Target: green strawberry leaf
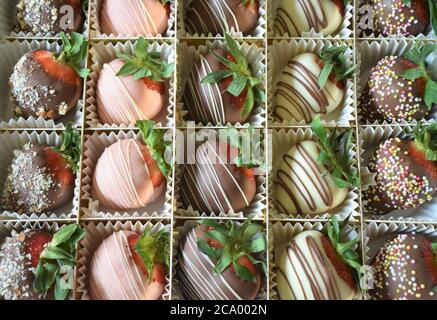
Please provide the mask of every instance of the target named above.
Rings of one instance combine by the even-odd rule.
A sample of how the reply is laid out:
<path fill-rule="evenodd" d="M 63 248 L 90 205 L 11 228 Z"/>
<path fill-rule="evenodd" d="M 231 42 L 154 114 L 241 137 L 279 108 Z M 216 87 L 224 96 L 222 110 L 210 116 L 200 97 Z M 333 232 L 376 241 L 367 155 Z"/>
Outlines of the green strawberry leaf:
<path fill-rule="evenodd" d="M 353 77 L 356 70 L 356 66 L 353 66 L 348 63 L 345 54 L 348 48 L 347 46 L 334 46 L 329 48 L 325 48 L 320 52 L 319 57 L 323 61 L 324 65 L 318 77 L 318 82 L 321 88 L 324 88 L 329 77 L 332 71 L 334 71 L 337 81 L 349 79 Z"/>
<path fill-rule="evenodd" d="M 253 282 L 253 284 L 256 280 L 255 276 L 249 271 L 249 269 L 241 265 L 236 261 L 233 261 L 233 265 L 235 269 L 237 276 L 242 279 L 249 282 Z"/>
<path fill-rule="evenodd" d="M 410 80 L 415 80 L 424 76 L 424 74 L 423 69 L 419 68 L 412 68 L 414 69 L 409 69 L 404 72 L 400 75 L 401 77 Z"/>
<path fill-rule="evenodd" d="M 74 32 L 70 35 L 68 35 L 61 31 L 60 35 L 63 43 L 63 51 L 54 55 L 59 63 L 70 65 L 81 78 L 86 78 L 89 74 L 89 69 L 83 67 L 88 48 L 88 43 L 82 35 L 78 33 Z"/>
<path fill-rule="evenodd" d="M 67 165 L 71 168 L 75 175 L 79 170 L 79 164 L 81 153 L 81 136 L 79 132 L 76 128 L 73 128 L 71 123 L 69 123 L 66 128 L 62 133 L 61 137 L 62 143 L 60 147 L 54 147 L 53 150 L 60 153 L 66 161 Z"/>
<path fill-rule="evenodd" d="M 168 179 L 171 171 L 172 171 L 172 164 L 166 160 L 166 153 L 168 149 L 171 145 L 171 141 L 165 140 L 165 130 L 155 129 L 156 122 L 149 120 L 141 120 L 136 122 L 136 126 L 140 129 L 144 141 L 147 146 L 152 157 L 158 165 L 163 175 Z"/>
<path fill-rule="evenodd" d="M 140 257 L 145 265 L 148 272 L 148 280 L 150 284 L 152 280 L 153 269 L 156 264 L 161 264 L 165 266 L 168 273 L 170 267 L 169 262 L 170 235 L 168 231 L 163 229 L 157 232 L 153 232 L 151 226 L 148 226 L 141 235 L 134 249 Z"/>

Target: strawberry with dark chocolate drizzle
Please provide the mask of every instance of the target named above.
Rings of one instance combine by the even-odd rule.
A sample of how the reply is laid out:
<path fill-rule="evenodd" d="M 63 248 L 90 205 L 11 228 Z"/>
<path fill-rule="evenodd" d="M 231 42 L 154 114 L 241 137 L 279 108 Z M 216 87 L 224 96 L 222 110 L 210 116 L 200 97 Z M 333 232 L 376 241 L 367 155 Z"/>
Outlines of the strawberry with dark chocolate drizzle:
<path fill-rule="evenodd" d="M 41 117 L 47 120 L 51 119 L 56 120 L 64 116 L 77 105 L 82 93 L 82 79 L 87 77 L 89 70 L 82 67 L 87 51 L 87 42 L 82 35 L 73 32 L 70 37 L 61 32 L 62 41 L 64 46 L 63 51 L 59 53 L 55 53 L 45 50 L 38 50 L 25 54 L 16 65 L 10 80 L 10 85 L 12 89 L 12 93 L 18 105 L 16 112 L 19 116 L 26 118 L 31 117 Z"/>
<path fill-rule="evenodd" d="M 62 207 L 72 200 L 74 191 L 75 175 L 78 171 L 79 167 L 80 149 L 80 136 L 77 130 L 68 125 L 67 129 L 62 133 L 62 145 L 59 147 L 53 147 L 45 145 L 27 143 L 22 150 L 16 152 L 16 156 L 12 163 L 9 173 L 7 184 L 4 206 L 14 212 L 30 214 L 28 213 L 34 213 L 38 214 L 58 209 Z"/>
<path fill-rule="evenodd" d="M 386 214 L 398 210 L 403 210 L 419 207 L 431 201 L 437 192 L 437 123 L 433 122 L 430 126 L 424 127 L 420 124 L 417 125 L 413 137 L 399 138 L 393 138 L 383 142 L 371 159 L 369 166 L 370 171 L 376 173 L 376 185 L 370 187 L 364 192 L 365 206 L 368 213 L 373 214 Z"/>
<path fill-rule="evenodd" d="M 222 224 L 212 220 L 203 220 L 201 224 L 193 228 L 181 243 L 178 268 L 178 276 L 184 297 L 191 300 L 233 300 L 237 299 L 250 300 L 255 299 L 260 290 L 266 270 L 265 262 L 259 259 L 266 249 L 266 241 L 262 226 L 255 223 L 250 218 L 241 224 L 231 221 Z"/>
<path fill-rule="evenodd" d="M 345 242 L 342 241 L 343 234 L 349 218 L 339 223 L 334 214 L 325 230 L 326 235 L 321 232 L 311 230 L 302 232 L 292 239 L 290 244 L 280 256 L 278 260 L 277 277 L 276 281 L 279 295 L 282 300 L 347 300 L 352 299 L 359 293 L 360 281 L 363 274 L 361 259 L 356 251 L 358 237 Z"/>

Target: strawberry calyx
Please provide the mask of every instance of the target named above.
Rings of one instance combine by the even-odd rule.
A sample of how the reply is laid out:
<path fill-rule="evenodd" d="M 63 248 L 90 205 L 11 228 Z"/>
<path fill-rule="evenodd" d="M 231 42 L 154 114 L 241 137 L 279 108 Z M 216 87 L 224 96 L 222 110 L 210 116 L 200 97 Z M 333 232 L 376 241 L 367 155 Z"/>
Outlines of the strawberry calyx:
<path fill-rule="evenodd" d="M 130 240 L 129 245 L 131 249 L 133 259 L 141 269 L 146 276 L 147 274 L 149 283 L 156 282 L 163 284 L 165 283 L 165 278 L 168 273 L 170 264 L 169 247 L 170 249 L 170 236 L 168 230 L 164 229 L 154 232 L 151 226 L 148 226 L 141 235 L 136 237 L 134 236 Z"/>
<path fill-rule="evenodd" d="M 78 76 L 82 78 L 86 78 L 89 74 L 89 69 L 82 67 L 85 61 L 87 54 L 88 47 L 88 43 L 85 38 L 81 34 L 74 32 L 68 35 L 61 31 L 60 35 L 63 43 L 63 51 L 54 55 L 56 59 L 60 64 L 69 65 L 75 72 Z"/>
<path fill-rule="evenodd" d="M 81 154 L 81 136 L 79 132 L 76 128 L 73 128 L 70 122 L 62 133 L 61 137 L 62 143 L 60 147 L 52 147 L 53 151 L 57 152 L 64 158 L 66 166 L 75 174 L 79 171 L 79 162 Z M 57 168 L 60 175 L 64 176 L 64 178 L 68 180 L 70 179 L 63 168 L 66 169 L 57 158 L 53 155 L 53 160 L 54 168 Z"/>
<path fill-rule="evenodd" d="M 322 49 L 322 50 L 319 54 L 319 59 L 323 62 L 323 66 L 321 71 L 318 77 L 318 83 L 320 88 L 324 88 L 329 77 L 334 73 L 336 82 L 345 80 L 353 78 L 356 70 L 356 66 L 354 66 L 347 61 L 346 55 L 346 51 L 349 49 L 348 46 L 333 46 L 331 47 Z"/>
<path fill-rule="evenodd" d="M 431 110 L 434 104 L 437 104 L 437 82 L 433 80 L 427 68 L 426 58 L 437 49 L 437 44 L 426 44 L 419 48 L 416 43 L 412 48 L 404 54 L 404 57 L 409 60 L 412 64 L 408 65 L 408 69 L 399 74 L 399 76 L 405 79 L 410 80 L 419 80 L 419 90 L 423 85 L 424 89 L 420 93 L 423 98 L 426 105 Z M 437 6 L 436 8 L 436 16 L 437 14 Z"/>
<path fill-rule="evenodd" d="M 36 267 L 34 271 L 35 277 L 33 284 L 34 290 L 46 296 L 49 290 L 53 289 L 54 297 L 57 300 L 66 300 L 74 286 L 65 282 L 65 277 L 74 273 L 74 269 L 76 265 L 76 247 L 78 242 L 83 238 L 85 234 L 82 228 L 77 224 L 68 224 L 61 227 L 53 236 L 50 242 L 45 243 L 44 248 L 41 253 Z"/>
<path fill-rule="evenodd" d="M 329 74 L 328 79 L 328 80 L 335 84 L 339 89 L 344 89 L 345 87 L 345 81 L 343 80 L 338 80 L 336 79 L 336 75 L 334 71 L 333 71 Z M 323 69 L 325 65 L 324 61 L 322 60 L 318 57 L 316 57 L 316 63 L 317 63 L 319 67 Z"/>
<path fill-rule="evenodd" d="M 326 233 L 330 242 L 331 243 L 324 243 L 324 248 L 340 277 L 354 289 L 354 281 L 351 280 L 351 274 L 353 274 L 355 282 L 359 288 L 360 285 L 360 281 L 363 275 L 363 271 L 361 259 L 356 251 L 358 241 L 358 237 L 357 237 L 344 243 L 341 239 L 342 234 L 350 219 L 350 215 L 343 221 L 340 224 L 336 215 L 332 215 L 326 229 Z"/>
<path fill-rule="evenodd" d="M 134 55 L 119 53 L 118 52 L 117 57 L 125 62 L 123 66 L 115 76 L 133 76 L 134 80 L 138 80 L 142 79 L 145 85 L 149 88 L 157 91 L 162 94 L 165 92 L 165 80 L 172 76 L 174 68 L 173 64 L 168 63 L 161 59 L 161 53 L 157 51 L 149 51 L 149 42 L 143 38 L 139 38 L 135 44 Z"/>
<path fill-rule="evenodd" d="M 139 120 L 136 124 L 140 131 L 142 135 L 144 141 L 148 148 L 148 152 L 153 160 L 157 163 L 148 162 L 152 167 L 157 165 L 163 176 L 167 179 L 172 171 L 172 165 L 171 161 L 167 161 L 166 157 L 166 153 L 167 149 L 171 147 L 171 141 L 165 138 L 165 131 L 160 129 L 156 129 L 156 122 L 149 120 Z M 150 159 L 150 157 L 145 153 L 145 160 Z"/>
<path fill-rule="evenodd" d="M 225 36 L 228 52 L 224 57 L 211 50 L 210 52 L 224 67 L 224 69 L 213 72 L 207 75 L 201 82 L 202 84 L 221 83 L 223 79 L 229 78 L 233 81 L 226 80 L 224 84 L 227 92 L 238 99 L 231 99 L 232 104 L 238 108 L 242 109 L 241 116 L 242 118 L 246 118 L 252 111 L 256 102 L 261 103 L 265 101 L 265 93 L 261 84 L 262 80 L 253 76 L 248 62 L 246 57 L 239 47 L 237 43 L 230 35 L 226 33 Z"/>
<path fill-rule="evenodd" d="M 414 142 L 409 144 L 409 150 L 413 158 L 430 173 L 432 177 L 436 178 L 437 146 L 437 122 L 433 122 L 428 126 L 424 126 L 419 122 L 414 130 L 413 137 Z"/>
<path fill-rule="evenodd" d="M 206 219 L 201 222 L 201 225 L 204 229 L 204 236 L 197 239 L 197 244 L 200 251 L 208 256 L 215 262 L 214 273 L 219 274 L 223 273 L 228 267 L 241 279 L 250 282 L 259 283 L 260 279 L 260 272 L 266 272 L 266 267 L 264 261 L 255 259 L 255 256 L 265 251 L 267 249 L 265 236 L 260 225 L 252 223 L 252 218 L 248 218 L 244 223 L 240 224 L 233 221 L 228 221 L 222 224 L 215 221 Z"/>

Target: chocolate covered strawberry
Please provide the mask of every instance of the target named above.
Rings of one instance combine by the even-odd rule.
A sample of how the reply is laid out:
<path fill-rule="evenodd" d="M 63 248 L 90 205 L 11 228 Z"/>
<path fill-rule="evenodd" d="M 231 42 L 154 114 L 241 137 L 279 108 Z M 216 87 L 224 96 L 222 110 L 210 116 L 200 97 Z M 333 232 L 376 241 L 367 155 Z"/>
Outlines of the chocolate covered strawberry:
<path fill-rule="evenodd" d="M 89 274 L 89 290 L 92 299 L 99 300 L 156 300 L 161 297 L 165 289 L 167 282 L 166 278 L 169 271 L 170 259 L 169 251 L 170 245 L 170 235 L 168 230 L 153 231 L 151 227 L 147 227 L 141 235 L 132 231 L 124 230 L 115 232 L 105 239 L 95 252 L 93 257 Z"/>
<path fill-rule="evenodd" d="M 118 59 L 104 65 L 99 77 L 97 85 L 97 110 L 101 121 L 105 123 L 119 125 L 129 125 L 134 124 L 139 120 L 147 120 L 156 118 L 167 103 L 168 97 L 166 81 L 173 75 L 173 64 L 168 63 L 162 59 L 160 52 L 149 48 L 149 42 L 141 37 L 136 43 L 135 48 L 135 55 L 130 55 L 121 53 L 117 54 Z"/>
<path fill-rule="evenodd" d="M 85 12 L 88 8 L 87 1 L 77 0 L 46 0 L 42 1 L 28 0 L 19 0 L 17 3 L 17 27 L 19 31 L 47 34 L 48 33 L 58 33 L 62 31 L 68 32 L 75 31 L 79 31 L 83 25 L 83 16 L 82 11 L 83 5 L 86 5 Z"/>
<path fill-rule="evenodd" d="M 215 125 L 229 123 L 233 124 L 246 122 L 250 116 L 254 107 L 265 100 L 264 90 L 261 84 L 261 80 L 253 75 L 252 66 L 249 65 L 246 57 L 233 38 L 226 34 L 225 37 L 227 46 L 227 50 L 222 48 L 211 50 L 206 56 L 200 56 L 190 72 L 185 88 L 183 99 L 186 107 L 189 113 L 188 118 L 197 122 L 201 122 L 204 124 L 211 123 Z"/>
<path fill-rule="evenodd" d="M 250 205 L 256 194 L 257 185 L 254 168 L 260 165 L 260 162 L 247 152 L 250 149 L 246 149 L 239 137 L 244 137 L 248 138 L 247 143 L 253 142 L 250 132 L 242 130 L 240 133 L 235 129 L 228 129 L 226 137 L 208 140 L 197 148 L 196 155 L 196 163 L 186 165 L 183 173 L 181 191 L 182 199 L 186 208 L 191 207 L 195 210 L 208 213 L 223 213 L 238 212 L 246 209 Z"/>
<path fill-rule="evenodd" d="M 25 118 L 32 117 L 36 118 L 41 117 L 47 120 L 51 119 L 56 120 L 63 117 L 76 106 L 82 94 L 82 88 L 83 84 L 82 79 L 87 77 L 89 70 L 82 67 L 86 54 L 87 48 L 87 43 L 82 35 L 74 33 L 69 37 L 62 33 L 61 34 L 64 47 L 62 52 L 56 53 L 45 50 L 38 50 L 26 53 L 19 61 L 15 67 L 10 79 L 10 85 L 12 89 L 12 94 L 18 105 L 15 111 L 20 116 Z"/>
<path fill-rule="evenodd" d="M 279 296 L 281 300 L 352 300 L 359 292 L 359 280 L 362 274 L 362 264 L 356 250 L 358 237 L 347 241 L 342 241 L 344 230 L 348 222 L 348 218 L 339 224 L 336 217 L 332 216 L 331 220 L 326 229 L 326 235 L 321 232 L 315 230 L 303 231 L 293 238 L 278 259 L 277 276 L 276 282 Z"/>
<path fill-rule="evenodd" d="M 382 246 L 371 264 L 374 276 L 373 289 L 369 291 L 371 298 L 377 300 L 437 300 L 437 243 L 432 243 L 426 235 L 413 232 L 412 233 L 392 235 L 388 241 Z"/>
<path fill-rule="evenodd" d="M 63 300 L 68 298 L 73 287 L 76 243 L 85 235 L 78 225 L 64 225 L 55 235 L 47 231 L 26 229 L 19 232 L 13 230 L 10 236 L 5 239 L 0 248 L 0 298 L 7 300 L 27 300 L 50 299 Z"/>
<path fill-rule="evenodd" d="M 369 2 L 373 10 L 372 12 L 374 25 L 371 32 L 385 36 L 396 36 L 400 35 L 407 36 L 416 36 L 425 32 L 430 23 L 432 24 L 435 30 L 437 30 L 437 16 L 434 15 L 437 11 L 437 5 L 435 0 L 370 0 Z"/>
<path fill-rule="evenodd" d="M 304 121 L 309 124 L 317 115 L 328 115 L 339 107 L 343 105 L 344 98 L 346 93 L 346 80 L 354 76 L 355 68 L 348 63 L 345 53 L 348 48 L 347 46 L 336 46 L 323 49 L 318 55 L 311 53 L 306 53 L 300 54 L 288 61 L 277 84 L 275 95 L 276 103 L 275 101 L 274 115 L 279 122 L 288 121 L 297 122 Z"/>
<path fill-rule="evenodd" d="M 437 45 L 427 44 L 420 48 L 415 46 L 402 57 L 396 56 L 389 56 L 385 57 L 378 62 L 376 66 L 372 68 L 368 81 L 361 98 L 361 104 L 360 111 L 363 121 L 373 122 L 378 121 L 399 122 L 404 121 L 411 122 L 415 120 L 419 121 L 430 116 L 433 105 L 437 103 L 437 83 L 432 79 L 427 67 L 426 61 L 427 56 L 437 49 Z"/>
<path fill-rule="evenodd" d="M 181 291 L 186 299 L 193 300 L 254 300 L 259 293 L 266 271 L 264 262 L 258 259 L 264 254 L 267 247 L 263 227 L 248 219 L 242 224 L 232 221 L 224 223 L 219 223 L 212 220 L 204 220 L 187 234 L 185 238 L 181 240 L 177 273 Z"/>
<path fill-rule="evenodd" d="M 22 214 L 37 214 L 46 213 L 60 208 L 72 201 L 74 192 L 75 180 L 75 176 L 79 168 L 78 162 L 80 157 L 80 133 L 69 125 L 62 135 L 62 143 L 60 147 L 53 147 L 41 144 L 33 143 L 28 143 L 20 150 L 14 152 L 15 156 L 9 169 L 9 173 L 6 184 L 4 199 L 4 208 L 10 211 Z"/>
<path fill-rule="evenodd" d="M 206 35 L 213 34 L 211 35 L 223 34 L 230 31 L 239 32 L 245 35 L 250 35 L 257 25 L 259 18 L 259 9 L 260 5 L 259 0 L 205 0 L 201 1 L 194 1 L 188 4 L 185 16 L 185 28 L 187 32 L 191 34 Z"/>
<path fill-rule="evenodd" d="M 375 214 L 385 214 L 397 210 L 404 210 L 412 208 L 416 208 L 432 200 L 437 190 L 437 123 L 433 122 L 430 126 L 424 127 L 418 124 L 414 132 L 414 137 L 410 138 L 392 138 L 382 143 L 370 160 L 369 167 L 370 171 L 377 174 L 375 179 L 376 185 L 372 186 L 363 194 L 366 201 L 365 207 L 368 213 Z"/>
<path fill-rule="evenodd" d="M 155 129 L 156 123 L 149 120 L 137 121 L 137 124 L 143 136 L 143 143 L 138 139 L 122 139 L 114 143 L 106 148 L 98 160 L 93 174 L 92 187 L 91 192 L 93 199 L 98 200 L 102 206 L 114 210 L 130 210 L 143 208 L 157 199 L 162 193 L 166 184 L 166 179 L 169 175 L 171 171 L 171 165 L 168 159 L 165 158 L 167 150 L 172 143 L 164 138 L 165 130 Z"/>

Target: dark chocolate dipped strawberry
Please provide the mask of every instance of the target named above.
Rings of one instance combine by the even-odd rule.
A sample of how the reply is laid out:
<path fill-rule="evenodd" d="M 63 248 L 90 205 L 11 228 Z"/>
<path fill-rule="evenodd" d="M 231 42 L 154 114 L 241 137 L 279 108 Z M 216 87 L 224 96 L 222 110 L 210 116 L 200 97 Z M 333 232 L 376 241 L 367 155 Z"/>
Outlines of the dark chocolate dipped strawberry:
<path fill-rule="evenodd" d="M 213 139 L 207 141 L 198 147 L 196 153 L 196 164 L 186 164 L 182 178 L 181 193 L 182 200 L 186 208 L 191 207 L 195 210 L 208 213 L 223 213 L 238 212 L 249 207 L 255 196 L 257 187 L 255 172 L 255 168 L 262 165 L 261 162 L 252 155 L 245 153 L 247 145 L 243 146 L 243 138 L 248 143 L 253 143 L 251 129 L 239 131 L 230 127 L 222 139 Z"/>
<path fill-rule="evenodd" d="M 11 236 L 5 239 L 0 249 L 0 297 L 6 300 L 32 300 L 49 299 L 64 300 L 68 298 L 73 286 L 76 244 L 83 236 L 83 232 L 79 226 L 74 224 L 64 226 L 54 234 L 43 231 L 26 229 L 20 232 L 12 231 Z"/>
<path fill-rule="evenodd" d="M 87 49 L 87 43 L 82 35 L 73 32 L 70 37 L 61 32 L 61 35 L 64 47 L 62 52 L 58 53 L 54 53 L 46 50 L 38 50 L 26 53 L 19 61 L 15 67 L 10 79 L 10 85 L 12 89 L 12 94 L 18 106 L 16 109 L 16 114 L 25 118 L 32 117 L 36 118 L 41 117 L 47 120 L 51 119 L 56 120 L 63 117 L 76 106 L 82 94 L 82 78 L 86 78 L 89 72 L 88 69 L 82 68 L 82 64 L 85 58 Z"/>
<path fill-rule="evenodd" d="M 83 16 L 82 12 L 83 6 L 82 0 L 46 0 L 42 1 L 28 0 L 19 0 L 17 4 L 17 26 L 19 31 L 48 34 L 46 33 L 58 33 L 62 31 L 68 32 L 79 31 L 83 24 Z"/>
<path fill-rule="evenodd" d="M 156 123 L 150 120 L 137 121 L 137 125 L 140 130 L 143 137 L 144 144 L 137 139 L 132 138 L 119 140 L 106 148 L 99 158 L 93 174 L 92 187 L 91 192 L 93 199 L 97 200 L 105 207 L 114 210 L 131 210 L 145 207 L 156 200 L 162 193 L 166 184 L 166 180 L 170 174 L 172 168 L 170 163 L 166 156 L 167 149 L 172 143 L 165 138 L 165 130 L 155 129 Z"/>
<path fill-rule="evenodd" d="M 430 239 L 423 234 L 412 232 L 412 233 L 392 235 L 390 239 L 381 247 L 371 264 L 373 268 L 374 277 L 373 288 L 369 292 L 372 299 L 379 300 L 437 300 L 437 243 L 431 243 Z"/>
<path fill-rule="evenodd" d="M 318 55 L 311 53 L 304 53 L 300 54 L 288 61 L 277 84 L 275 95 L 276 103 L 273 114 L 277 120 L 281 122 L 286 121 L 298 122 L 303 121 L 309 123 L 318 115 L 326 116 L 342 105 L 346 94 L 346 83 L 347 79 L 353 78 L 356 68 L 350 65 L 345 54 L 348 49 L 348 46 L 335 46 L 322 49 Z"/>
<path fill-rule="evenodd" d="M 13 151 L 15 156 L 9 169 L 9 173 L 6 184 L 3 205 L 4 209 L 22 214 L 37 214 L 46 213 L 61 208 L 73 199 L 75 183 L 75 176 L 79 168 L 78 162 L 80 157 L 80 133 L 69 125 L 62 135 L 62 144 L 59 148 L 40 144 L 28 143 L 20 150 Z"/>
<path fill-rule="evenodd" d="M 260 79 L 254 77 L 246 57 L 239 48 L 234 39 L 226 33 L 225 37 L 227 46 L 227 50 L 221 48 L 213 50 L 208 54 L 200 57 L 193 67 L 188 78 L 183 97 L 185 106 L 189 113 L 188 119 L 205 124 L 210 123 L 217 125 L 229 123 L 233 124 L 246 122 L 252 112 L 252 110 L 257 103 L 261 103 L 265 100 L 265 96 Z"/>
<path fill-rule="evenodd" d="M 432 200 L 437 190 L 437 123 L 433 122 L 430 126 L 424 127 L 419 123 L 415 129 L 413 138 L 392 138 L 382 143 L 370 160 L 369 167 L 370 171 L 376 174 L 375 180 L 376 184 L 364 192 L 364 198 L 366 201 L 365 207 L 368 213 L 373 214 L 386 214 L 396 210 L 404 210 L 412 208 L 416 208 Z"/>
<path fill-rule="evenodd" d="M 370 0 L 367 2 L 371 5 L 374 25 L 373 29 L 368 31 L 368 33 L 376 33 L 377 35 L 388 36 L 395 36 L 399 35 L 408 36 L 417 36 L 424 33 L 429 25 L 431 23 L 436 31 L 437 21 L 437 6 L 435 0 Z"/>
<path fill-rule="evenodd" d="M 249 219 L 241 224 L 231 221 L 224 223 L 219 223 L 212 220 L 204 220 L 190 231 L 180 243 L 179 261 L 177 267 L 177 275 L 182 293 L 185 299 L 194 300 L 254 300 L 260 291 L 266 271 L 265 263 L 261 260 L 257 260 L 263 255 L 266 249 L 266 241 L 262 226 L 254 223 Z"/>
<path fill-rule="evenodd" d="M 343 242 L 341 238 L 349 218 L 338 224 L 337 217 L 333 216 L 326 229 L 326 236 L 321 232 L 314 230 L 304 231 L 295 236 L 279 258 L 276 283 L 279 296 L 281 300 L 351 300 L 356 297 L 360 289 L 360 281 L 362 274 L 362 264 L 356 250 L 358 238 Z"/>
<path fill-rule="evenodd" d="M 381 59 L 375 67 L 373 67 L 368 81 L 361 98 L 360 114 L 362 117 L 363 121 L 373 122 L 377 121 L 400 122 L 404 121 L 411 122 L 415 120 L 418 121 L 429 117 L 433 107 L 437 102 L 437 84 L 431 77 L 427 69 L 427 65 L 425 61 L 426 57 L 435 50 L 437 50 L 437 45 L 427 44 L 420 48 L 415 46 L 402 57 L 396 56 L 388 56 Z"/>
<path fill-rule="evenodd" d="M 170 235 L 168 230 L 153 231 L 151 227 L 147 227 L 141 235 L 131 231 L 123 230 L 115 232 L 105 239 L 95 252 L 92 261 L 89 276 L 89 290 L 91 294 L 91 298 L 97 300 L 156 300 L 161 297 L 165 289 L 167 282 L 166 277 L 169 271 L 170 265 L 170 257 L 169 253 L 170 243 Z M 106 279 L 112 279 L 111 283 Z M 119 275 L 127 275 L 126 277 Z M 131 277 L 128 275 L 136 275 Z"/>
<path fill-rule="evenodd" d="M 104 123 L 120 125 L 130 125 L 134 124 L 139 120 L 149 120 L 157 117 L 167 102 L 167 93 L 166 82 L 173 74 L 174 65 L 162 60 L 160 51 L 149 51 L 149 42 L 141 37 L 135 44 L 135 55 L 121 54 L 117 54 L 118 59 L 114 60 L 103 66 L 97 84 L 97 109 L 100 120 Z"/>
<path fill-rule="evenodd" d="M 223 34 L 231 31 L 240 32 L 247 36 L 256 28 L 259 18 L 259 0 L 205 0 L 203 1 L 194 1 L 189 4 L 186 12 L 185 27 L 186 31 L 191 34 L 206 35 L 213 34 L 211 35 Z"/>

